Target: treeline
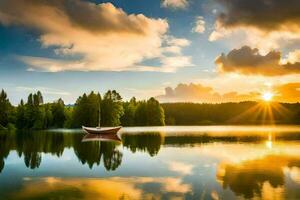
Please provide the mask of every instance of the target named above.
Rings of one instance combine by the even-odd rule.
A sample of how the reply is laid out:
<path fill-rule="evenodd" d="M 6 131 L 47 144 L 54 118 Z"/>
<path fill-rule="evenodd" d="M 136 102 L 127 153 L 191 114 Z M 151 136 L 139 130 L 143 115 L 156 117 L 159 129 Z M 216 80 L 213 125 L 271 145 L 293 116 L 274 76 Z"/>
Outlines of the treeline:
<path fill-rule="evenodd" d="M 88 94 L 84 94 L 78 98 L 75 104 L 71 106 L 66 106 L 62 98 L 52 103 L 44 103 L 42 94 L 39 92 L 29 95 L 25 103 L 22 99 L 17 107 L 11 105 L 6 93 L 2 90 L 0 94 L 0 129 L 32 129 L 36 130 L 52 128 L 79 128 L 83 125 L 93 127 L 98 126 L 99 117 L 101 120 L 101 126 L 148 126 L 175 125 L 204 125 L 227 124 L 300 124 L 300 103 L 272 103 L 248 102 L 232 103 L 210 104 L 188 103 L 168 103 L 160 104 L 154 97 L 146 101 L 137 101 L 134 97 L 129 101 L 122 101 L 122 97 L 114 90 L 109 90 L 102 96 L 98 93 L 92 92 Z"/>
<path fill-rule="evenodd" d="M 122 96 L 114 90 L 110 90 L 105 93 L 103 97 L 98 93 L 92 92 L 89 94 L 84 94 L 77 99 L 76 103 L 72 106 L 66 106 L 63 100 L 59 99 L 52 103 L 44 103 L 42 94 L 39 90 L 37 93 L 29 94 L 26 103 L 22 99 L 17 107 L 13 106 L 10 102 L 5 91 L 3 89 L 0 94 L 0 129 L 29 129 L 38 130 L 52 128 L 80 128 L 82 125 L 87 126 L 98 126 L 99 118 L 102 126 L 116 126 L 120 125 L 125 126 L 158 126 L 165 125 L 164 118 L 164 111 L 157 100 L 151 97 L 148 101 L 137 101 L 134 97 L 128 102 L 122 101 Z"/>
<path fill-rule="evenodd" d="M 166 124 L 171 125 L 203 125 L 226 124 L 296 124 L 300 124 L 300 103 L 295 103 L 291 104 L 287 103 L 280 103 L 272 102 L 268 103 L 260 102 L 241 102 L 239 103 L 232 103 L 210 104 L 188 103 L 169 103 L 161 104 L 164 110 L 165 114 L 165 118 Z"/>

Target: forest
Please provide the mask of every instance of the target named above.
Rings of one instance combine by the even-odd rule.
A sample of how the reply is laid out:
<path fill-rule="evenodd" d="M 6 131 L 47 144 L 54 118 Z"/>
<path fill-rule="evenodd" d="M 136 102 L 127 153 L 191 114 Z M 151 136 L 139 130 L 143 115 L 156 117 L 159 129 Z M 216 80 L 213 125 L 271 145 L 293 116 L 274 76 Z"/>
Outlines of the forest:
<path fill-rule="evenodd" d="M 164 110 L 165 116 L 165 123 L 168 125 L 220 125 L 235 124 L 248 125 L 255 124 L 259 125 L 266 124 L 300 124 L 300 103 L 288 103 L 266 102 L 249 102 L 245 102 L 233 103 L 229 103 L 209 104 L 205 103 L 201 104 L 197 103 L 169 103 L 161 104 Z"/>
<path fill-rule="evenodd" d="M 41 91 L 28 95 L 27 101 L 21 100 L 18 106 L 13 106 L 10 102 L 5 91 L 3 89 L 0 94 L 0 129 L 40 130 L 52 128 L 80 128 L 82 125 L 96 127 L 100 118 L 101 126 L 152 126 L 175 125 L 208 125 L 233 124 L 300 124 L 300 103 L 280 103 L 272 102 L 268 103 L 264 102 L 251 102 L 229 103 L 212 104 L 196 103 L 166 103 L 160 104 L 156 99 L 152 97 L 146 101 L 137 101 L 135 96 L 128 101 L 123 101 L 121 96 L 116 90 L 109 90 L 102 96 L 98 93 L 93 92 L 79 96 L 74 105 L 65 105 L 64 101 L 61 99 L 51 103 L 44 103 Z"/>
<path fill-rule="evenodd" d="M 44 103 L 42 94 L 39 90 L 37 93 L 29 94 L 26 103 L 22 99 L 18 106 L 13 106 L 10 102 L 5 91 L 3 89 L 0 94 L 0 129 L 39 130 L 53 128 L 80 128 L 82 125 L 87 126 L 96 127 L 100 117 L 101 126 L 160 126 L 165 125 L 164 118 L 164 112 L 160 104 L 155 98 L 151 98 L 146 101 L 138 101 L 133 97 L 130 101 L 126 102 L 122 101 L 122 98 L 119 93 L 114 90 L 107 91 L 102 98 L 99 93 L 91 92 L 88 94 L 84 94 L 77 99 L 74 105 L 65 105 L 64 101 L 61 99 L 51 103 Z"/>

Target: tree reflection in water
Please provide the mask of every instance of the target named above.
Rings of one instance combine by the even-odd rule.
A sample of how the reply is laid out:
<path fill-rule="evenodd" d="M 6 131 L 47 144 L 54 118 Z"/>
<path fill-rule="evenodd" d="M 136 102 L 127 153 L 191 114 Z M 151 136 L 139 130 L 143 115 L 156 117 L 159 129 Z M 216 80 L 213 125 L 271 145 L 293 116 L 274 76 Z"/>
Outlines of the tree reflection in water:
<path fill-rule="evenodd" d="M 40 178 L 45 181 L 44 190 L 46 196 L 54 194 L 59 196 L 63 194 L 68 199 L 68 192 L 81 191 L 77 195 L 88 194 L 95 194 L 93 190 L 86 191 L 86 184 L 90 184 L 92 189 L 100 189 L 96 191 L 99 195 L 105 193 L 103 187 L 109 185 L 108 192 L 123 185 L 125 193 L 131 188 L 140 195 L 144 193 L 159 195 L 178 195 L 183 198 L 190 199 L 213 198 L 207 195 L 221 196 L 225 195 L 223 199 L 231 199 L 235 197 L 243 199 L 274 199 L 275 196 L 284 199 L 284 195 L 291 199 L 297 199 L 300 195 L 299 185 L 300 181 L 300 158 L 296 154 L 299 150 L 300 133 L 276 133 L 269 137 L 265 134 L 232 134 L 228 135 L 220 133 L 179 133 L 141 132 L 136 133 L 123 132 L 121 142 L 117 139 L 92 137 L 76 132 L 70 133 L 41 131 L 39 132 L 0 132 L 0 173 L 5 167 L 5 162 L 11 151 L 15 151 L 20 158 L 24 160 L 25 166 L 30 169 L 40 168 L 45 153 L 60 157 L 68 155 L 65 149 L 73 150 L 75 158 L 79 165 L 85 165 L 91 169 L 96 166 L 102 165 L 106 171 L 113 171 L 120 167 L 123 159 L 128 159 L 129 164 L 117 173 L 113 173 L 111 180 L 106 178 L 90 179 L 75 179 L 48 177 Z M 138 177 L 147 173 L 149 166 L 146 162 L 132 168 L 131 161 L 134 165 L 141 161 L 131 155 L 137 152 L 142 152 L 155 158 L 151 158 L 155 162 L 165 162 L 158 168 L 150 166 L 154 177 Z M 34 187 L 37 193 L 40 192 L 40 182 L 30 187 L 29 183 L 35 183 L 30 174 L 25 179 L 29 194 Z M 115 177 L 125 172 L 130 167 L 130 177 L 120 179 Z M 130 150 L 132 154 L 124 151 L 128 157 L 124 158 L 121 149 L 121 145 Z M 275 141 L 273 147 L 265 146 L 266 142 L 270 138 Z M 157 174 L 167 174 L 171 177 L 157 177 Z M 136 175 L 132 170 L 141 169 Z M 162 152 L 162 147 L 173 147 L 166 148 Z M 211 164 L 213 159 L 216 165 Z M 7 176 L 9 173 L 1 173 Z"/>
<path fill-rule="evenodd" d="M 217 179 L 222 185 L 225 190 L 228 186 L 237 196 L 243 196 L 248 199 L 257 196 L 261 197 L 264 189 L 264 184 L 268 183 L 273 188 L 278 188 L 282 187 L 285 183 L 285 178 L 284 169 L 288 168 L 297 167 L 300 171 L 300 158 L 296 157 L 280 155 L 270 155 L 260 159 L 244 161 L 244 162 L 236 164 L 228 164 L 224 163 L 219 165 L 218 168 Z"/>
<path fill-rule="evenodd" d="M 118 144 L 119 143 L 113 142 L 103 142 L 99 141 L 85 142 L 81 142 L 81 140 L 75 140 L 74 145 L 73 147 L 76 155 L 81 162 L 83 164 L 87 163 L 90 168 L 92 168 L 94 164 L 99 165 L 102 157 L 103 159 L 104 165 L 107 171 L 118 169 L 116 168 L 121 165 L 122 158 L 122 153 L 117 149 L 116 148 Z"/>
<path fill-rule="evenodd" d="M 159 151 L 161 146 L 163 143 L 163 139 L 162 135 L 158 132 L 150 132 L 150 133 L 130 134 L 123 134 L 122 137 L 123 146 L 128 148 L 134 153 L 137 151 L 147 152 L 150 156 L 154 156 L 158 154 Z"/>
<path fill-rule="evenodd" d="M 42 159 L 42 153 L 49 153 L 58 157 L 62 156 L 65 149 L 72 149 L 79 160 L 83 164 L 87 164 L 92 169 L 94 165 L 99 166 L 102 160 L 105 170 L 116 170 L 121 164 L 123 156 L 122 152 L 118 148 L 120 143 L 107 141 L 109 142 L 98 141 L 82 142 L 83 134 L 78 132 L 70 133 L 44 131 L 34 132 L 26 131 L 28 132 L 0 132 L 0 172 L 2 171 L 5 165 L 5 160 L 11 151 L 15 150 L 20 158 L 24 158 L 24 162 L 27 167 L 33 169 L 37 168 L 41 165 Z M 122 139 L 122 145 L 134 153 L 139 151 L 148 153 L 152 157 L 158 154 L 162 145 L 167 146 L 174 146 L 178 147 L 187 146 L 193 146 L 215 142 L 232 143 L 254 143 L 266 140 L 266 138 L 262 135 L 253 134 L 253 135 L 245 134 L 247 135 L 240 134 L 227 136 L 225 135 L 212 135 L 204 133 L 182 134 L 168 135 L 164 135 L 159 132 L 141 132 L 139 133 L 123 133 L 121 137 Z M 300 140 L 300 134 L 279 134 L 275 137 L 279 140 L 287 141 L 291 140 L 293 141 Z M 292 165 L 298 166 L 299 163 Z M 290 161 L 290 165 L 294 162 Z"/>
<path fill-rule="evenodd" d="M 24 157 L 25 166 L 31 169 L 34 169 L 39 167 L 42 161 L 42 153 L 49 153 L 58 157 L 61 157 L 65 148 L 73 148 L 76 155 L 82 164 L 87 163 L 90 168 L 92 168 L 94 164 L 99 165 L 102 157 L 106 170 L 115 170 L 120 166 L 122 159 L 122 153 L 117 149 L 118 143 L 112 142 L 103 142 L 99 141 L 89 142 L 81 142 L 83 135 L 78 133 L 69 133 L 53 132 L 42 131 L 38 132 L 0 132 L 0 173 L 3 169 L 5 164 L 5 159 L 9 154 L 10 151 L 16 150 L 20 158 Z"/>

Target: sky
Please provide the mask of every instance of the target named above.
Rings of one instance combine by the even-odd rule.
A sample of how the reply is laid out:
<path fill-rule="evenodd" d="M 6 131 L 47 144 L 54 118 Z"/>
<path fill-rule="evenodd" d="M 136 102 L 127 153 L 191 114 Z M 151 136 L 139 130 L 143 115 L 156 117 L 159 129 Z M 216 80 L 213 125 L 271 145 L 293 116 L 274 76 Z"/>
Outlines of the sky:
<path fill-rule="evenodd" d="M 300 2 L 296 0 L 285 1 L 273 0 L 255 0 L 249 1 L 237 0 L 134 0 L 87 1 L 81 0 L 0 0 L 0 87 L 6 91 L 12 103 L 17 105 L 21 98 L 26 99 L 28 94 L 39 90 L 43 93 L 45 101 L 50 102 L 62 97 L 67 104 L 73 104 L 79 95 L 92 90 L 103 93 L 109 89 L 116 89 L 126 101 L 134 96 L 141 100 L 154 96 L 162 102 L 205 102 L 211 103 L 259 100 L 266 96 L 271 96 L 273 101 L 288 102 L 300 102 Z"/>

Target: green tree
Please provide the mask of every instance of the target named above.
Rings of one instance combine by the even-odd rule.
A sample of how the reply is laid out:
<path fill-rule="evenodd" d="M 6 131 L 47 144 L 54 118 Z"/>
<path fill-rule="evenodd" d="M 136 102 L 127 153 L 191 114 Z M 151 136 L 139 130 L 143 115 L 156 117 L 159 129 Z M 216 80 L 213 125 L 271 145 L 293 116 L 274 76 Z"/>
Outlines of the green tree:
<path fill-rule="evenodd" d="M 25 106 L 25 114 L 26 128 L 29 129 L 42 129 L 47 128 L 45 125 L 46 110 L 44 106 L 42 105 L 43 103 L 43 99 L 42 95 L 40 91 L 36 92 L 38 93 L 33 94 L 29 94 L 28 98 L 27 103 Z"/>
<path fill-rule="evenodd" d="M 82 125 L 87 126 L 96 126 L 98 125 L 99 117 L 99 113 L 101 102 L 101 98 L 100 93 L 96 94 L 92 91 L 88 96 L 84 94 L 78 98 L 76 102 L 74 107 L 73 118 L 73 127 L 81 127 Z"/>
<path fill-rule="evenodd" d="M 53 117 L 52 108 L 52 104 L 47 104 L 43 105 L 43 106 L 45 110 L 44 124 L 44 128 L 48 128 L 53 127 Z"/>
<path fill-rule="evenodd" d="M 65 107 L 64 111 L 65 119 L 66 117 L 64 124 L 64 126 L 62 127 L 66 128 L 70 128 L 72 127 L 73 115 L 73 107 Z"/>
<path fill-rule="evenodd" d="M 64 102 L 60 97 L 60 99 L 52 104 L 52 112 L 53 122 L 53 126 L 57 128 L 62 128 L 64 125 L 66 119 L 65 112 L 65 106 Z"/>
<path fill-rule="evenodd" d="M 147 102 L 147 125 L 154 126 L 161 126 L 165 125 L 165 121 L 164 111 L 162 107 L 161 107 L 159 103 L 156 99 L 152 97 Z"/>
<path fill-rule="evenodd" d="M 115 126 L 120 125 L 121 122 L 120 121 L 121 116 L 124 114 L 124 111 L 122 103 L 122 99 L 119 93 L 118 93 L 114 90 L 112 91 L 110 90 L 106 92 L 101 103 L 101 122 L 103 126 Z"/>
<path fill-rule="evenodd" d="M 12 108 L 12 107 L 7 96 L 6 92 L 2 89 L 1 93 L 0 94 L 0 127 L 2 126 L 6 127 L 8 125 L 9 121 L 9 115 Z"/>
<path fill-rule="evenodd" d="M 135 125 L 142 126 L 146 126 L 147 124 L 148 119 L 147 110 L 147 102 L 143 101 L 139 101 L 137 106 L 135 114 Z"/>
<path fill-rule="evenodd" d="M 122 117 L 121 118 L 121 124 L 124 126 L 134 126 L 135 124 L 135 114 L 137 106 L 137 103 L 135 97 L 134 97 L 128 102 L 123 103 L 124 113 Z"/>
<path fill-rule="evenodd" d="M 26 127 L 25 108 L 26 110 L 24 103 L 23 98 L 20 102 L 20 103 L 17 108 L 17 113 L 16 126 L 18 129 L 22 129 Z"/>

